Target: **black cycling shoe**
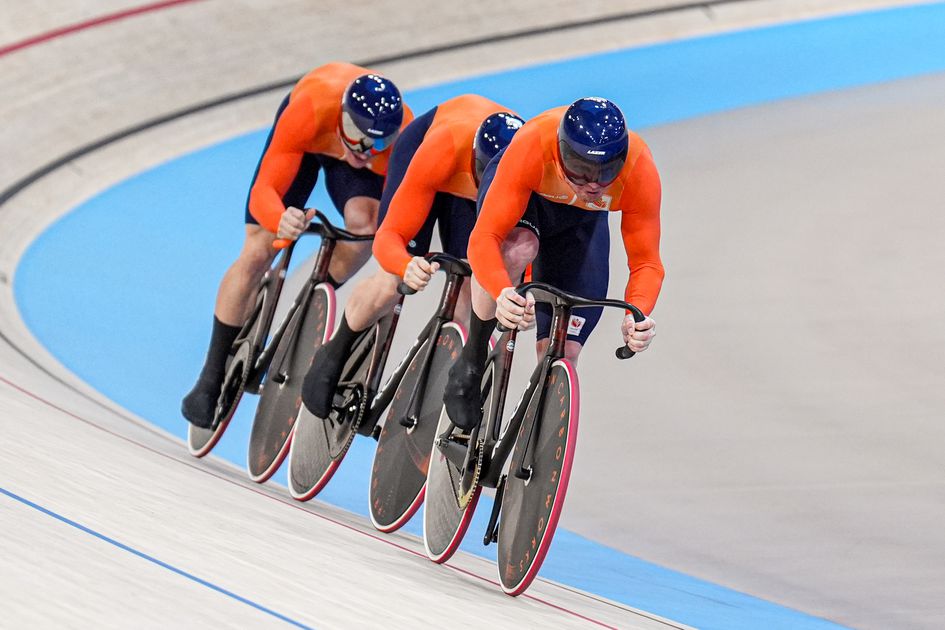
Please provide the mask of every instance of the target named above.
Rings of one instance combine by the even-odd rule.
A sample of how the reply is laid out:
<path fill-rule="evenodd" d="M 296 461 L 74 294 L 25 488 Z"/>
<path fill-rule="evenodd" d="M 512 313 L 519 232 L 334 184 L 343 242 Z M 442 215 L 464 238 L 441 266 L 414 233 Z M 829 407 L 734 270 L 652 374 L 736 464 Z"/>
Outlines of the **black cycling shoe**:
<path fill-rule="evenodd" d="M 301 394 L 303 403 L 312 414 L 320 418 L 327 418 L 332 409 L 332 402 L 346 359 L 345 355 L 337 345 L 330 342 L 318 349 L 313 359 L 312 366 L 306 374 L 303 382 Z"/>
<path fill-rule="evenodd" d="M 205 379 L 199 379 L 193 389 L 182 400 L 181 410 L 183 417 L 196 427 L 207 429 L 212 428 L 217 401 L 219 397 L 221 384 Z"/>
<path fill-rule="evenodd" d="M 448 380 L 444 394 L 444 401 L 447 412 L 452 423 L 464 432 L 469 433 L 480 422 L 482 413 L 481 404 L 481 397 L 482 367 L 473 366 L 461 357 L 450 370 Z"/>

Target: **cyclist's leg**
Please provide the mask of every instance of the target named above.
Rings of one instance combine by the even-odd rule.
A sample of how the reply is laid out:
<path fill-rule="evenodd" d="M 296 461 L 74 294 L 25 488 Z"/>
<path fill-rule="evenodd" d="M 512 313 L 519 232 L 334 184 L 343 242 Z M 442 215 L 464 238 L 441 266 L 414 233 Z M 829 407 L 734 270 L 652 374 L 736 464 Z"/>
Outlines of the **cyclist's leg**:
<path fill-rule="evenodd" d="M 182 413 L 187 420 L 200 427 L 209 427 L 212 422 L 214 409 L 225 374 L 225 363 L 231 347 L 255 302 L 255 296 L 263 276 L 270 267 L 277 252 L 272 246 L 274 235 L 260 226 L 249 210 L 247 197 L 244 219 L 246 224 L 244 243 L 238 258 L 225 273 L 219 287 L 215 305 L 213 327 L 205 363 L 194 387 L 182 401 Z M 305 155 L 295 179 L 284 197 L 284 204 L 303 207 L 318 177 L 318 164 L 313 155 Z M 288 95 L 277 110 L 273 125 L 260 158 L 260 163 L 272 139 L 273 130 L 288 102 Z M 259 169 L 258 164 L 250 188 L 255 182 Z"/>
<path fill-rule="evenodd" d="M 495 311 L 495 300 L 473 277 L 472 284 L 472 310 L 470 317 L 469 335 L 460 357 L 451 369 L 445 392 L 444 401 L 451 421 L 462 430 L 471 430 L 480 421 L 480 386 L 489 350 L 489 340 L 496 326 Z M 504 264 L 511 278 L 519 278 L 538 252 L 539 246 L 539 229 L 536 214 L 538 195 L 532 195 L 527 209 L 519 223 L 511 232 L 501 247 Z M 482 185 L 488 185 L 498 159 L 493 159 L 484 173 Z M 480 199 L 484 194 L 480 188 Z"/>
<path fill-rule="evenodd" d="M 316 416 L 325 417 L 330 410 L 331 402 L 346 358 L 359 333 L 369 328 L 395 304 L 398 297 L 396 291 L 400 278 L 379 268 L 375 274 L 359 283 L 346 304 L 339 326 L 332 339 L 318 350 L 303 384 L 302 396 L 304 404 Z M 378 177 L 366 169 L 353 169 L 343 162 L 331 160 L 326 168 L 327 187 L 337 208 L 342 208 L 347 228 L 355 233 L 372 233 L 376 231 L 376 225 L 383 221 L 392 198 L 399 186 L 414 154 L 422 141 L 432 119 L 433 111 L 410 124 L 395 144 L 388 167 L 387 179 L 373 215 L 365 211 L 365 204 L 376 201 L 372 196 L 382 191 L 374 189 Z M 370 254 L 370 242 L 363 251 L 341 248 L 350 243 L 339 243 L 333 255 L 329 270 L 331 278 L 344 281 L 362 265 Z M 414 255 L 426 253 L 434 219 L 430 218 L 416 240 L 426 235 L 425 245 L 419 251 L 414 241 L 408 249 Z M 344 197 L 356 193 L 361 196 Z"/>
<path fill-rule="evenodd" d="M 378 211 L 384 184 L 384 177 L 373 172 L 366 168 L 353 168 L 343 161 L 320 155 L 320 162 L 325 171 L 326 189 L 335 207 L 343 216 L 346 229 L 358 234 L 372 234 L 376 232 L 378 221 Z M 335 248 L 329 267 L 329 275 L 335 285 L 339 286 L 351 277 L 367 262 L 371 254 L 371 242 L 338 242 Z"/>
<path fill-rule="evenodd" d="M 345 315 L 353 330 L 363 330 L 375 322 L 392 307 L 398 298 L 396 290 L 401 278 L 381 269 L 371 277 L 359 283 L 346 305 Z M 378 227 L 385 221 L 393 197 L 399 189 L 411 161 L 423 140 L 435 114 L 435 108 L 409 124 L 393 148 L 385 183 L 378 210 Z M 428 253 L 434 227 L 442 208 L 444 195 L 440 194 L 435 197 L 426 219 L 419 231 L 407 244 L 407 252 L 412 256 L 421 256 Z M 415 212 L 423 212 L 418 207 Z"/>
<path fill-rule="evenodd" d="M 554 229 L 547 231 L 542 241 L 542 247 L 533 267 L 536 281 L 544 282 L 570 293 L 591 299 L 602 299 L 606 297 L 609 278 L 609 232 L 606 212 L 591 212 L 565 205 L 547 203 L 558 207 L 548 209 L 554 218 Z M 584 308 L 573 313 L 570 320 L 564 355 L 575 365 L 583 346 L 598 323 L 602 312 L 602 308 Z M 551 309 L 546 303 L 536 308 L 538 351 L 540 357 L 547 348 L 551 319 Z"/>

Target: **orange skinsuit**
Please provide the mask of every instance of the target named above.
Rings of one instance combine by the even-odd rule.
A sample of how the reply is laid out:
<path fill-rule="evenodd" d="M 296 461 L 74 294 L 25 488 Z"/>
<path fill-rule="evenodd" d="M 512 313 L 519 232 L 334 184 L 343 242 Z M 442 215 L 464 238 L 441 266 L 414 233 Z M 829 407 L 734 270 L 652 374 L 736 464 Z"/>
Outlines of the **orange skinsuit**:
<path fill-rule="evenodd" d="M 472 163 L 474 137 L 479 126 L 489 115 L 503 111 L 514 113 L 493 101 L 477 95 L 463 95 L 444 102 L 437 106 L 433 121 L 412 158 L 405 175 L 391 201 L 388 211 L 375 236 L 373 252 L 382 267 L 390 273 L 402 276 L 412 257 L 407 248 L 408 244 L 417 234 L 427 219 L 436 193 L 446 193 L 476 202 L 478 188 L 474 179 Z"/>
<path fill-rule="evenodd" d="M 276 124 L 270 144 L 261 161 L 256 179 L 250 193 L 249 208 L 252 215 L 262 226 L 273 233 L 277 232 L 280 219 L 285 210 L 282 200 L 298 172 L 300 163 L 306 153 L 326 155 L 339 160 L 343 158 L 344 152 L 338 129 L 341 113 L 342 99 L 346 88 L 355 78 L 373 71 L 346 62 L 333 62 L 317 68 L 306 75 L 294 86 L 289 98 L 289 103 Z M 371 159 L 366 168 L 382 177 L 386 174 L 390 148 Z M 404 115 L 401 131 L 414 117 L 409 108 L 403 104 Z"/>
<path fill-rule="evenodd" d="M 525 212 L 530 196 L 535 193 L 550 201 L 593 211 L 621 212 L 621 232 L 631 273 L 625 292 L 625 300 L 635 305 L 648 315 L 654 307 L 659 294 L 664 274 L 659 252 L 661 184 L 651 153 L 642 138 L 629 131 L 629 149 L 627 161 L 616 180 L 606 188 L 600 201 L 596 203 L 580 201 L 567 182 L 558 163 L 557 133 L 560 121 L 567 107 L 559 107 L 544 112 L 528 122 L 516 133 L 501 159 L 490 187 L 480 204 L 478 220 L 469 240 L 469 260 L 476 279 L 496 299 L 504 288 L 512 285 L 503 261 L 500 246 Z"/>

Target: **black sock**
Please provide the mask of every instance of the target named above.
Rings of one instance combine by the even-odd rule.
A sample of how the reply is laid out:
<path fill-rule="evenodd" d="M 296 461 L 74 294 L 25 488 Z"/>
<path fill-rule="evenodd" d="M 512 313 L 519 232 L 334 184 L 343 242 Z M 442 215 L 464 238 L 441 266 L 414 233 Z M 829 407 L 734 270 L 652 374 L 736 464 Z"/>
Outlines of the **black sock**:
<path fill-rule="evenodd" d="M 333 346 L 333 350 L 339 349 L 345 352 L 349 351 L 354 342 L 362 331 L 353 331 L 348 324 L 346 314 L 344 314 L 338 328 L 329 342 Z"/>
<path fill-rule="evenodd" d="M 480 368 L 485 364 L 489 349 L 489 340 L 497 324 L 497 319 L 493 318 L 486 320 L 480 319 L 473 310 L 471 310 L 470 323 L 470 333 L 467 342 L 462 351 L 462 358 L 470 364 Z"/>
<path fill-rule="evenodd" d="M 242 327 L 227 325 L 214 316 L 210 343 L 204 366 L 199 377 L 200 380 L 206 380 L 216 383 L 222 382 L 225 372 L 225 363 L 233 342 L 238 335 Z"/>

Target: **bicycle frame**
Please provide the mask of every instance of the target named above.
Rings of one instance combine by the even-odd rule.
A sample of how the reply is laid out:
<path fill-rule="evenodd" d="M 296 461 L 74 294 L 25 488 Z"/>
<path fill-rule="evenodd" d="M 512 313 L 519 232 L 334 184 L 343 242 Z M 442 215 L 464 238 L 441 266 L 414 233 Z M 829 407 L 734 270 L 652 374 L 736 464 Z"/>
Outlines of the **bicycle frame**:
<path fill-rule="evenodd" d="M 266 342 L 255 363 L 246 385 L 246 392 L 258 393 L 261 383 L 271 364 L 282 365 L 295 347 L 279 350 L 283 336 L 296 332 L 289 326 L 298 326 L 300 320 L 294 316 L 304 309 L 311 298 L 315 286 L 327 280 L 330 261 L 338 241 L 363 241 L 373 239 L 373 235 L 355 235 L 336 227 L 320 212 L 316 210 L 316 217 L 320 222 L 311 224 L 306 232 L 317 234 L 322 238 L 314 265 L 308 281 L 293 302 L 279 326 Z M 293 241 L 285 247 L 277 265 L 267 272 L 262 284 L 270 288 L 261 313 L 263 330 L 270 331 L 287 273 L 292 254 L 297 241 Z"/>
<path fill-rule="evenodd" d="M 437 338 L 443 325 L 452 320 L 455 314 L 455 307 L 463 282 L 464 274 L 457 271 L 450 271 L 437 310 L 425 326 L 410 349 L 381 388 L 379 388 L 382 373 L 391 344 L 394 330 L 403 302 L 403 295 L 394 310 L 394 320 L 385 339 L 380 358 L 372 364 L 368 374 L 366 394 L 370 403 L 361 422 L 364 433 L 373 431 L 392 399 L 408 368 L 423 348 L 424 352 L 420 365 L 420 375 L 417 386 L 411 393 L 407 417 L 416 420 L 425 390 L 430 361 L 432 357 Z M 431 257 L 443 256 L 439 254 Z"/>
<path fill-rule="evenodd" d="M 557 291 L 552 291 L 537 283 L 528 283 L 517 289 L 522 293 L 533 289 L 537 301 L 550 303 L 553 307 L 549 345 L 532 374 L 524 392 L 505 428 L 500 434 L 505 398 L 517 330 L 509 331 L 509 348 L 496 347 L 489 359 L 495 362 L 501 360 L 497 367 L 498 389 L 485 419 L 485 435 L 483 443 L 483 459 L 480 481 L 481 485 L 488 487 L 497 487 L 505 464 L 516 442 L 520 428 L 527 417 L 529 421 L 525 435 L 526 444 L 521 462 L 514 463 L 510 472 L 523 480 L 529 478 L 531 470 L 530 459 L 531 447 L 536 434 L 537 416 L 543 402 L 546 389 L 545 384 L 553 363 L 564 357 L 568 323 L 573 308 L 607 306 L 625 308 L 632 312 L 636 321 L 642 321 L 644 316 L 635 306 L 615 300 L 586 300 Z M 537 412 L 529 413 L 533 409 Z"/>
<path fill-rule="evenodd" d="M 294 333 L 294 329 L 290 331 L 290 325 L 299 325 L 295 315 L 304 309 L 311 297 L 315 286 L 327 279 L 329 263 L 336 244 L 334 239 L 323 237 L 316 257 L 316 261 L 309 279 L 296 297 L 279 326 L 269 339 L 254 365 L 253 372 L 247 386 L 252 386 L 257 389 L 272 362 L 280 366 L 287 358 L 287 354 L 293 349 L 283 349 L 280 355 L 276 357 L 282 338 L 288 333 Z M 265 308 L 263 325 L 266 330 L 270 330 L 287 272 L 288 265 L 296 242 L 292 242 L 284 251 L 278 265 L 273 269 L 274 277 L 265 280 L 274 283 L 273 297 Z"/>
<path fill-rule="evenodd" d="M 551 342 L 529 378 L 528 384 L 506 425 L 505 430 L 500 433 L 502 416 L 517 330 L 509 331 L 512 349 L 497 347 L 494 351 L 496 360 L 502 358 L 498 370 L 501 399 L 496 396 L 496 404 L 490 406 L 486 424 L 483 460 L 480 482 L 485 487 L 496 487 L 505 464 L 516 441 L 519 430 L 527 415 L 531 419 L 526 438 L 530 443 L 534 433 L 536 415 L 527 413 L 532 409 L 540 409 L 546 389 L 544 385 L 553 362 L 563 357 L 567 332 L 567 323 L 570 318 L 571 306 L 557 305 L 554 309 L 551 327 Z M 524 462 L 514 473 L 521 475 L 525 467 Z"/>

